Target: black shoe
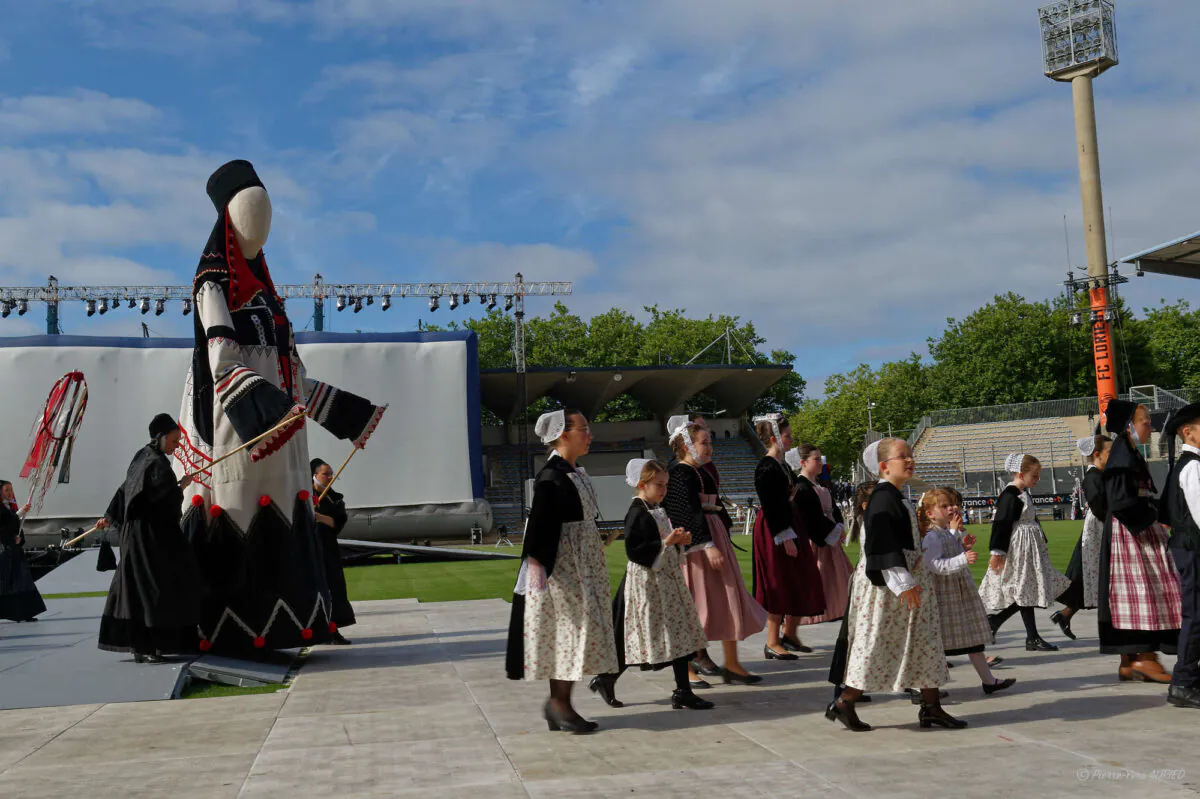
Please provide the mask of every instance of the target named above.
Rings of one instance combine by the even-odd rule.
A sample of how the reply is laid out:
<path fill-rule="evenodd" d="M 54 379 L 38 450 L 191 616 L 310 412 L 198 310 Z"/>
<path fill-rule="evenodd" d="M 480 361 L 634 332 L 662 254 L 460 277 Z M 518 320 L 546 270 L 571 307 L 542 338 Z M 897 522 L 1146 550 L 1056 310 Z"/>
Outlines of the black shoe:
<path fill-rule="evenodd" d="M 996 615 L 988 615 L 987 617 L 989 626 L 991 633 L 991 643 L 995 645 L 997 632 L 1002 623 L 998 621 Z"/>
<path fill-rule="evenodd" d="M 1045 641 L 1039 636 L 1032 638 L 1027 638 L 1025 645 L 1026 651 L 1041 651 L 1045 652 L 1054 651 L 1058 651 L 1059 647 L 1051 644 Z"/>
<path fill-rule="evenodd" d="M 784 648 L 791 652 L 812 653 L 814 650 L 797 639 L 785 635 L 781 637 L 781 642 Z"/>
<path fill-rule="evenodd" d="M 134 652 L 134 662 L 140 664 L 144 663 L 157 664 L 165 662 L 165 659 L 160 654 L 156 653 L 152 654 Z"/>
<path fill-rule="evenodd" d="M 558 714 L 553 708 L 549 700 L 544 707 L 544 717 L 550 731 L 563 731 L 578 734 L 590 733 L 599 728 L 598 723 L 586 720 L 576 714 L 571 718 Z"/>
<path fill-rule="evenodd" d="M 672 694 L 672 709 L 683 709 L 704 710 L 713 708 L 715 704 L 710 701 L 701 699 L 689 690 L 685 691 L 676 689 Z"/>
<path fill-rule="evenodd" d="M 998 681 L 992 684 L 983 684 L 982 687 L 984 693 L 989 696 L 1000 691 L 1007 689 L 1016 683 L 1016 678 L 1006 678 L 1006 679 Z"/>
<path fill-rule="evenodd" d="M 947 661 L 946 664 L 947 668 L 954 668 L 956 664 L 952 663 L 954 662 Z"/>
<path fill-rule="evenodd" d="M 691 664 L 695 672 L 703 676 L 717 677 L 721 675 L 721 670 L 711 659 L 706 656 L 701 655 L 692 659 Z"/>
<path fill-rule="evenodd" d="M 847 702 L 840 700 L 834 700 L 827 708 L 825 712 L 826 719 L 832 721 L 840 721 L 848 730 L 856 732 L 870 731 L 872 727 L 859 719 L 856 713 L 854 703 Z"/>
<path fill-rule="evenodd" d="M 1057 611 L 1050 616 L 1050 621 L 1058 625 L 1063 634 L 1071 640 L 1077 640 L 1077 636 L 1073 632 L 1071 628 L 1071 617 L 1067 617 L 1063 616 L 1061 611 Z"/>
<path fill-rule="evenodd" d="M 693 690 L 698 689 L 708 689 L 712 687 L 710 683 L 702 679 L 698 680 L 689 680 L 689 685 Z"/>
<path fill-rule="evenodd" d="M 349 645 L 353 642 L 343 636 L 340 631 L 335 631 L 331 636 L 329 644 L 342 646 Z"/>
<path fill-rule="evenodd" d="M 1200 709 L 1200 688 L 1192 686 L 1179 686 L 1173 684 L 1169 686 L 1167 700 L 1168 704 L 1178 707 Z"/>
<path fill-rule="evenodd" d="M 786 651 L 782 653 L 777 652 L 771 649 L 769 645 L 764 645 L 764 657 L 769 660 L 775 659 L 780 660 L 798 660 L 798 656 L 790 652 Z"/>
<path fill-rule="evenodd" d="M 919 705 L 923 702 L 921 690 L 909 688 L 904 691 L 910 697 L 911 703 Z M 944 699 L 949 697 L 949 692 L 944 690 L 939 690 L 939 699 Z"/>
<path fill-rule="evenodd" d="M 939 705 L 933 706 L 922 704 L 918 714 L 919 726 L 924 729 L 936 726 L 948 729 L 961 729 L 968 727 L 968 722 L 954 717 L 949 714 Z"/>
<path fill-rule="evenodd" d="M 721 673 L 722 679 L 725 684 L 740 683 L 746 685 L 753 685 L 763 682 L 763 676 L 751 674 L 741 675 L 733 672 L 726 668 L 722 668 Z"/>
<path fill-rule="evenodd" d="M 996 656 L 987 659 L 986 662 L 989 667 L 998 665 L 1003 663 L 1006 660 L 1001 656 Z"/>
<path fill-rule="evenodd" d="M 615 693 L 615 685 L 616 679 L 609 675 L 598 675 L 591 680 L 588 687 L 592 691 L 598 694 L 610 707 L 619 708 L 624 707 L 623 703 L 616 698 Z"/>

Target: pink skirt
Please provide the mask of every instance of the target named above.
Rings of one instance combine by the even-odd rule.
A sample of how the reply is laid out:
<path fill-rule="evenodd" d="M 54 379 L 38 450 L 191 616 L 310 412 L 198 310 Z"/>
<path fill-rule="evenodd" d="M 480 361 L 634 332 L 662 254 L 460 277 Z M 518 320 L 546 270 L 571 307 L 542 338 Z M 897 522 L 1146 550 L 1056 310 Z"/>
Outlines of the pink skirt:
<path fill-rule="evenodd" d="M 817 547 L 809 540 L 808 545 L 814 549 L 825 598 L 825 611 L 822 615 L 800 617 L 799 624 L 807 625 L 840 620 L 845 615 L 849 597 L 849 585 L 852 578 L 853 568 L 841 545 Z"/>
<path fill-rule="evenodd" d="M 724 564 L 720 570 L 713 569 L 703 549 L 687 554 L 682 568 L 684 577 L 692 596 L 708 641 L 740 641 L 764 629 L 767 614 L 760 604 L 748 593 L 733 549 L 728 531 L 717 515 L 705 514 L 714 545 L 723 554 Z"/>

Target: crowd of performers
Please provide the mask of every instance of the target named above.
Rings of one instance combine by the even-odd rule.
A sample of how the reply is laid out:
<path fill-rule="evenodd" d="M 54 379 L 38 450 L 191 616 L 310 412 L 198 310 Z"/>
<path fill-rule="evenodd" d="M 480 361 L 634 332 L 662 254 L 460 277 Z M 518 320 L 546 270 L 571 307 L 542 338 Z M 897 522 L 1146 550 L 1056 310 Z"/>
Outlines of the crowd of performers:
<path fill-rule="evenodd" d="M 202 652 L 235 653 L 348 643 L 339 630 L 354 623 L 336 541 L 348 518 L 341 495 L 332 489 L 333 472 L 321 459 L 310 459 L 304 425 L 312 420 L 355 450 L 364 447 L 387 408 L 308 376 L 299 357 L 284 304 L 275 289 L 262 249 L 270 231 L 271 202 L 251 163 L 238 160 L 222 165 L 210 178 L 206 187 L 217 217 L 200 257 L 193 284 L 195 345 L 178 420 L 161 413 L 149 423 L 149 442 L 136 452 L 97 529 L 116 528 L 121 551 L 98 632 L 100 649 L 132 653 L 136 662 L 159 661 L 166 655 Z M 0 617 L 23 621 L 44 610 L 21 551 L 20 518 L 29 508 L 16 508 L 11 486 L 3 484 L 0 524 Z"/>
<path fill-rule="evenodd" d="M 908 693 L 917 706 L 919 726 L 961 730 L 968 724 L 943 708 L 950 656 L 966 655 L 986 697 L 1014 686 L 1015 678 L 997 679 L 985 650 L 1007 619 L 1021 615 L 1028 652 L 1056 651 L 1038 632 L 1035 610 L 1062 604 L 1049 620 L 1073 640 L 1072 618 L 1083 609 L 1098 610 L 1100 652 L 1120 656 L 1118 679 L 1168 684 L 1169 704 L 1200 709 L 1200 592 L 1200 404 L 1177 410 L 1163 429 L 1172 446 L 1170 476 L 1160 501 L 1139 447 L 1151 439 L 1151 419 L 1146 407 L 1113 399 L 1107 407 L 1107 429 L 1076 444 L 1088 465 L 1084 482 L 1088 508 L 1084 528 L 1065 575 L 1053 567 L 1031 492 L 1040 479 L 1041 465 L 1033 456 L 1014 452 L 1004 464 L 1013 478 L 997 500 L 983 581 L 977 588 L 969 569 L 981 556 L 964 524 L 963 497 L 953 488 L 932 488 L 911 505 L 903 492 L 915 472 L 908 442 L 888 437 L 865 448 L 861 462 L 876 479 L 859 486 L 852 495 L 850 525 L 819 479 L 824 461 L 812 445 L 794 447 L 787 420 L 777 413 L 753 420 L 766 453 L 754 472 L 759 508 L 753 531 L 753 591 L 747 591 L 730 536 L 731 521 L 720 499 L 720 477 L 712 462 L 711 435 L 703 420 L 673 417 L 666 427 L 674 458 L 670 466 L 640 458 L 629 461 L 625 479 L 636 494 L 625 518 L 626 573 L 611 600 L 604 549 L 620 532 L 602 538 L 595 522 L 597 502 L 590 478 L 578 464 L 592 442 L 586 417 L 571 409 L 544 414 L 534 427 L 549 456 L 536 478 L 508 636 L 506 671 L 510 679 L 549 680 L 550 692 L 542 712 L 550 730 L 582 733 L 599 728 L 572 705 L 572 686 L 592 674 L 589 688 L 611 706 L 622 707 L 615 687 L 626 668 L 673 670 L 672 708 L 704 710 L 714 705 L 696 693 L 716 678 L 727 684 L 754 685 L 764 680 L 741 664 L 738 643 L 766 628 L 765 659 L 791 661 L 812 650 L 799 638 L 802 625 L 834 621 L 841 624 L 828 674 L 835 694 L 824 715 L 853 731 L 870 731 L 856 709 L 874 693 Z M 861 544 L 861 557 L 853 568 L 843 549 L 847 539 Z M 1159 652 L 1179 654 L 1173 674 L 1159 664 Z M 707 647 L 720 640 L 724 662 L 715 664 Z M 1174 461 L 1174 436 L 1184 440 L 1182 456 Z"/>

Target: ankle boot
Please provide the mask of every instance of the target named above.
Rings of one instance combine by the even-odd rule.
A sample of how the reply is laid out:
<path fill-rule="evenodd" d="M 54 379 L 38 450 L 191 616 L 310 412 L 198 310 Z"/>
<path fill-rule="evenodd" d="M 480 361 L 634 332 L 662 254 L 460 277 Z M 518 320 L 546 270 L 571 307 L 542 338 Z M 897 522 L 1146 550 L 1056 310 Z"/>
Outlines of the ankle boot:
<path fill-rule="evenodd" d="M 616 679 L 610 675 L 598 675 L 591 680 L 588 687 L 592 691 L 598 694 L 610 707 L 619 708 L 624 707 L 623 703 L 616 698 L 615 693 L 615 685 Z"/>
<path fill-rule="evenodd" d="M 939 704 L 931 705 L 922 703 L 918 716 L 920 728 L 929 728 L 933 726 L 937 726 L 947 729 L 960 729 L 968 727 L 968 722 L 954 717 L 947 713 Z"/>
<path fill-rule="evenodd" d="M 704 710 L 714 708 L 714 703 L 697 697 L 690 689 L 688 690 L 677 689 L 672 694 L 672 709 L 681 709 Z"/>
<path fill-rule="evenodd" d="M 1027 637 L 1025 644 L 1026 651 L 1058 651 L 1058 647 L 1045 641 L 1039 634 L 1033 637 Z"/>
<path fill-rule="evenodd" d="M 857 716 L 854 703 L 837 699 L 828 706 L 824 716 L 829 720 L 841 722 L 847 729 L 856 732 L 869 731 L 873 728 L 860 720 Z"/>

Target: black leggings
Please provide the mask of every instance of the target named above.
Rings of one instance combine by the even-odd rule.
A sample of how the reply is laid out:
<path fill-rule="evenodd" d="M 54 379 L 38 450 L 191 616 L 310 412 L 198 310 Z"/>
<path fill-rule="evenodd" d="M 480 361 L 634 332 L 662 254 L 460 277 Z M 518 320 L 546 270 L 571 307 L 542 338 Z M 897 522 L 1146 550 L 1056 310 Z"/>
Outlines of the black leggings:
<path fill-rule="evenodd" d="M 688 674 L 688 665 L 691 659 L 692 655 L 688 655 L 671 661 L 671 666 L 677 690 L 685 692 L 691 692 L 690 684 Z M 611 677 L 614 681 L 629 668 L 624 664 L 616 674 L 605 675 Z"/>
<path fill-rule="evenodd" d="M 991 617 L 993 630 L 998 630 L 1003 623 L 1019 612 L 1026 630 L 1027 638 L 1039 638 L 1034 611 L 1033 607 L 1019 607 L 1015 603 Z"/>

